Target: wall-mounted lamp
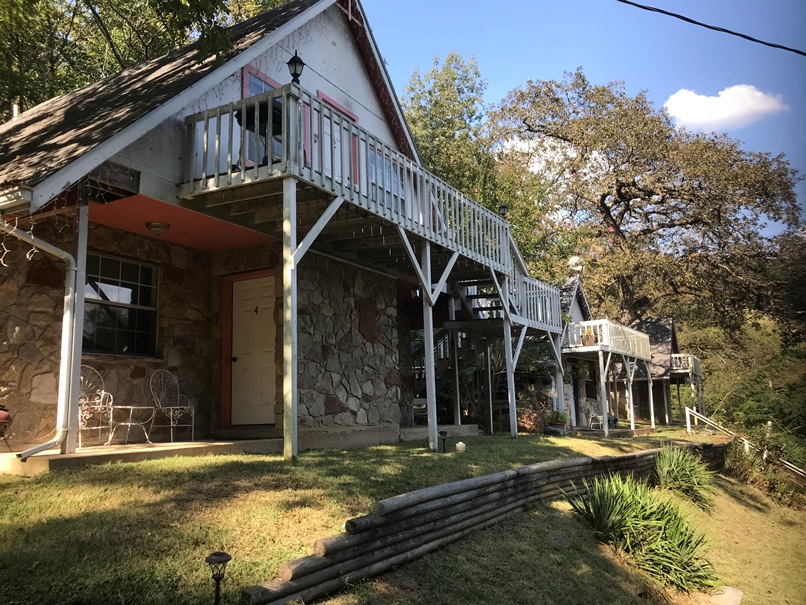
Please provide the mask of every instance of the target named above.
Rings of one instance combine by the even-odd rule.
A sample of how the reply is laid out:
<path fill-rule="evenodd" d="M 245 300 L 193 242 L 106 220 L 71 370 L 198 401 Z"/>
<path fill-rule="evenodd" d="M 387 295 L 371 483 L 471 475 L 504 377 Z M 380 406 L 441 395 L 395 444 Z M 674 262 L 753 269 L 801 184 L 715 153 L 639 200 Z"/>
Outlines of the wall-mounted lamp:
<path fill-rule="evenodd" d="M 499 215 L 506 220 L 509 209 L 508 205 L 504 202 L 502 202 L 499 207 Z"/>
<path fill-rule="evenodd" d="M 291 82 L 299 85 L 300 81 L 299 79 L 304 68 L 305 64 L 303 60 L 299 57 L 295 49 L 295 54 L 287 63 L 288 68 L 292 78 Z"/>
<path fill-rule="evenodd" d="M 155 221 L 150 221 L 145 223 L 145 227 L 156 237 L 160 237 L 162 235 L 170 228 L 170 224 L 165 222 Z"/>

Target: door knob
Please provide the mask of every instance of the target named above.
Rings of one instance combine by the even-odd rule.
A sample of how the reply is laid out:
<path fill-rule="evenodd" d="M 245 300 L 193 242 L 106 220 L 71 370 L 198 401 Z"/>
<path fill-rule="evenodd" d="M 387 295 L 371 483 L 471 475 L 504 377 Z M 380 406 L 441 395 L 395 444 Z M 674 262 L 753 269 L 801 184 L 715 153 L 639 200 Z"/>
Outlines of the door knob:
<path fill-rule="evenodd" d="M 231 359 L 232 362 L 237 362 L 238 358 L 237 356 L 233 356 Z"/>

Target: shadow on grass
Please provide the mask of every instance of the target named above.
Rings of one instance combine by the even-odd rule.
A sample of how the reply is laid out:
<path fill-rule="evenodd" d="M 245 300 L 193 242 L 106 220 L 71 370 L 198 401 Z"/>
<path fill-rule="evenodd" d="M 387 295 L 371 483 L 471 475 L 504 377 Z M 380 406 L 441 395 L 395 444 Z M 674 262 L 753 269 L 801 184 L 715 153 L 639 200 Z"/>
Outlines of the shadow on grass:
<path fill-rule="evenodd" d="M 718 473 L 715 477 L 715 484 L 734 500 L 746 508 L 760 512 L 767 512 L 771 509 L 768 503 L 759 493 L 746 489 L 740 481 L 728 475 Z"/>
<path fill-rule="evenodd" d="M 647 588 L 641 576 L 618 563 L 610 549 L 595 542 L 590 529 L 562 505 L 537 504 L 529 510 L 441 549 L 379 578 L 362 583 L 350 590 L 327 601 L 327 605 L 404 605 L 425 604 L 444 605 L 519 604 L 574 605 L 589 603 L 637 605 L 655 602 L 646 598 Z"/>

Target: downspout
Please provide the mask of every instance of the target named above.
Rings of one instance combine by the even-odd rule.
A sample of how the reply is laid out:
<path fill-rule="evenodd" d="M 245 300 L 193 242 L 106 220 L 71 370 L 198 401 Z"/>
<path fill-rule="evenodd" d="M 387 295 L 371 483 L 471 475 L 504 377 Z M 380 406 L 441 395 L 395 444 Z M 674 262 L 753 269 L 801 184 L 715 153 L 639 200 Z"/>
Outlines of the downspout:
<path fill-rule="evenodd" d="M 74 294 L 76 274 L 76 263 L 74 257 L 67 252 L 40 239 L 28 232 L 22 231 L 15 226 L 7 224 L 4 220 L 0 220 L 0 231 L 8 234 L 66 262 L 68 266 L 65 282 L 65 288 L 61 346 L 60 368 L 57 405 L 57 421 L 56 434 L 51 441 L 35 446 L 17 454 L 20 459 L 24 461 L 29 457 L 37 453 L 60 445 L 67 435 L 69 424 L 69 399 L 72 363 L 73 325 L 74 304 L 75 298 Z"/>

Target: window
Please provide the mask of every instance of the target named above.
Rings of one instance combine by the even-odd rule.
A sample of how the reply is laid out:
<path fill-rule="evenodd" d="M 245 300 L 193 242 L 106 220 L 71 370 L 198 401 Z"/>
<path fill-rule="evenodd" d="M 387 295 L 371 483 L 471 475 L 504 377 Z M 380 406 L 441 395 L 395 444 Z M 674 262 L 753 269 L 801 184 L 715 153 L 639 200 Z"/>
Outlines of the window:
<path fill-rule="evenodd" d="M 258 158 L 262 164 L 266 164 L 270 161 L 279 161 L 282 154 L 282 145 L 279 135 L 274 135 L 270 137 L 272 157 L 270 159 L 266 148 L 268 140 L 261 136 L 255 141 L 256 133 L 247 129 L 245 157 L 247 166 L 254 166 L 255 147 L 257 143 L 258 150 Z M 242 69 L 242 95 L 244 99 L 265 93 L 280 87 L 279 83 L 256 69 L 250 65 Z M 282 104 L 281 99 L 274 100 L 275 114 L 282 114 Z"/>
<path fill-rule="evenodd" d="M 85 285 L 85 306 L 83 336 L 83 351 L 89 353 L 116 354 L 138 356 L 156 356 L 157 315 L 157 268 L 151 266 L 111 257 L 87 254 L 87 273 Z"/>

